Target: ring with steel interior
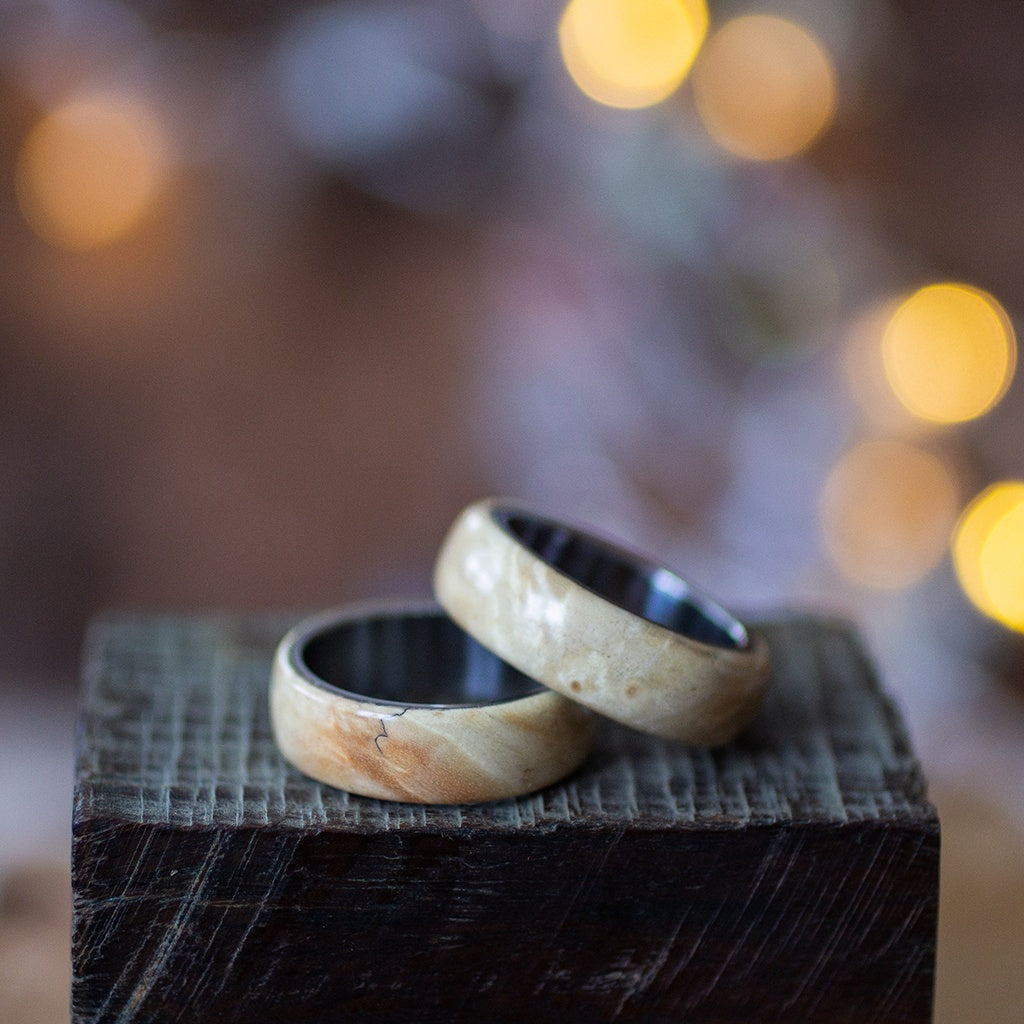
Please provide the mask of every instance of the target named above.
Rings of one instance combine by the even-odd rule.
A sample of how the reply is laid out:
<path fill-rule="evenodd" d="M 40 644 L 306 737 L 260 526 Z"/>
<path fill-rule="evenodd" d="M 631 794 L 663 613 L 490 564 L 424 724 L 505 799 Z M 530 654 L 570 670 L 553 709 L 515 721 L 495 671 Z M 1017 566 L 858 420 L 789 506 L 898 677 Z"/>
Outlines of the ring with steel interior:
<path fill-rule="evenodd" d="M 587 531 L 547 517 L 512 501 L 492 499 L 472 504 L 459 515 L 442 545 L 434 570 L 435 596 L 452 618 L 482 644 L 532 678 L 610 718 L 657 735 L 712 747 L 728 742 L 750 723 L 759 708 L 771 664 L 766 641 L 670 570 Z"/>
<path fill-rule="evenodd" d="M 288 761 L 316 780 L 365 796 L 419 803 L 455 803 L 485 801 L 519 795 L 550 785 L 576 769 L 588 755 L 593 737 L 593 715 L 522 674 L 471 638 L 435 606 L 406 605 L 362 606 L 318 615 L 299 624 L 284 637 L 275 653 L 270 686 L 271 723 L 277 744 Z"/>

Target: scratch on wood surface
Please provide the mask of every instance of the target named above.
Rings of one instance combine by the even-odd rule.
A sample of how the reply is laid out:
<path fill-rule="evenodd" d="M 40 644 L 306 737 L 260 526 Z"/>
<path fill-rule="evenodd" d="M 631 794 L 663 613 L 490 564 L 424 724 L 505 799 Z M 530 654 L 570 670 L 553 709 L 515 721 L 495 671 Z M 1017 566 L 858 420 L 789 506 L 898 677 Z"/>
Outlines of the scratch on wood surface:
<path fill-rule="evenodd" d="M 779 832 L 773 839 L 771 848 L 762 861 L 762 868 L 767 869 L 769 862 L 782 860 L 782 869 L 774 880 L 765 910 L 774 905 L 778 912 L 770 917 L 768 928 L 762 935 L 759 943 L 747 953 L 744 966 L 739 977 L 747 976 L 761 960 L 769 946 L 773 942 L 780 924 L 786 919 L 779 904 L 784 902 L 787 889 L 786 884 L 791 872 L 803 866 L 803 850 L 809 839 L 809 833 L 799 832 Z"/>
<path fill-rule="evenodd" d="M 774 878 L 767 901 L 747 923 L 742 932 L 732 940 L 725 954 L 718 953 L 715 970 L 706 983 L 694 992 L 688 1003 L 695 1008 L 706 1002 L 732 967 L 736 958 L 741 955 L 745 962 L 745 969 L 749 973 L 751 953 L 747 945 L 752 934 L 764 918 L 777 897 L 786 892 L 783 882 L 797 861 L 795 851 L 791 851 L 785 858 L 781 876 Z M 746 896 L 738 915 L 741 920 L 747 918 L 747 912 L 756 897 L 760 895 L 765 879 L 783 852 L 782 848 L 785 844 L 785 836 L 774 836 L 761 858 L 756 871 L 746 892 Z M 766 946 L 762 943 L 761 950 Z"/>
<path fill-rule="evenodd" d="M 704 920 L 699 931 L 690 944 L 689 948 L 673 967 L 667 982 L 667 987 L 672 990 L 678 977 L 689 968 L 695 957 L 702 947 L 707 934 L 716 924 L 724 908 L 724 904 L 719 903 Z M 692 992 L 687 994 L 683 1005 L 686 1010 L 690 1011 L 699 1004 L 699 1000 Z"/>
<path fill-rule="evenodd" d="M 137 1011 L 158 981 L 178 942 L 191 937 L 186 934 L 189 919 L 198 908 L 202 892 L 212 868 L 220 858 L 224 837 L 219 834 L 201 863 L 182 899 L 177 913 L 168 925 L 151 961 L 143 966 L 137 980 L 115 1020 L 116 1024 L 128 1024 L 136 1019 Z M 122 978 L 135 966 L 133 957 L 122 972 Z M 118 988 L 116 981 L 111 990 Z"/>
<path fill-rule="evenodd" d="M 559 919 L 549 931 L 545 947 L 550 950 L 557 949 L 562 933 L 576 905 L 584 894 L 587 893 L 604 868 L 615 849 L 622 840 L 625 830 L 621 828 L 609 838 L 599 856 L 590 860 L 581 875 Z M 535 994 L 540 996 L 548 976 L 546 974 Z M 552 957 L 552 964 L 557 963 L 557 957 Z"/>
<path fill-rule="evenodd" d="M 903 1002 L 906 992 L 922 978 L 933 978 L 935 969 L 934 950 L 921 944 L 914 944 L 911 955 L 907 957 L 901 970 L 890 981 L 883 993 L 883 997 L 879 1006 L 876 1019 L 880 1024 L 895 1019 L 898 1004 Z"/>
<path fill-rule="evenodd" d="M 118 879 L 120 893 L 136 889 L 139 872 L 148 861 L 148 851 L 154 837 L 153 831 L 144 831 L 131 857 L 132 867 L 126 878 Z M 117 910 L 107 918 L 103 929 L 97 934 L 90 934 L 89 942 L 90 948 L 90 956 L 98 956 L 102 954 L 107 943 L 116 938 L 123 918 L 123 911 L 119 905 Z M 104 833 L 112 838 L 112 834 L 115 830 L 111 827 L 101 831 L 100 841 L 104 841 Z M 76 895 L 83 899 L 81 890 Z"/>
<path fill-rule="evenodd" d="M 679 935 L 688 920 L 692 905 L 687 903 L 671 932 L 663 940 L 660 948 L 653 956 L 648 966 L 642 969 L 637 976 L 634 984 L 623 992 L 612 1013 L 612 1020 L 618 1019 L 624 1011 L 630 1001 L 645 993 L 657 978 L 668 962 L 673 951 Z"/>
<path fill-rule="evenodd" d="M 275 894 L 281 882 L 286 876 L 293 859 L 295 850 L 295 840 L 286 835 L 279 838 L 274 845 L 274 854 L 275 868 L 267 883 L 262 898 L 251 903 L 251 913 L 240 937 L 234 941 L 233 949 L 226 965 L 219 969 L 219 978 L 210 998 L 221 993 L 227 985 L 234 982 L 232 970 L 252 931 L 267 908 L 267 903 Z M 260 837 L 257 832 L 253 832 L 250 837 L 247 849 L 243 857 L 241 877 L 244 877 L 244 869 L 249 863 L 256 849 Z M 236 897 L 232 897 L 228 905 L 233 909 L 238 908 L 240 904 Z"/>
<path fill-rule="evenodd" d="M 872 846 L 867 864 L 855 864 L 859 878 L 852 891 L 846 883 L 848 876 L 828 876 L 828 886 L 821 889 L 817 899 L 806 915 L 808 932 L 814 941 L 817 953 L 810 967 L 801 974 L 797 985 L 784 1005 L 784 1009 L 806 1005 L 805 993 L 816 991 L 821 973 L 827 968 L 832 970 L 847 956 L 857 955 L 857 950 L 848 947 L 847 936 L 866 933 L 861 922 L 869 908 L 887 905 L 888 893 L 872 892 L 873 899 L 865 902 L 864 893 L 878 886 L 880 880 L 888 877 L 895 858 L 905 854 L 900 843 L 889 844 L 886 837 L 879 837 L 879 841 Z M 888 855 L 885 863 L 878 865 L 884 851 Z M 827 928 L 822 940 L 818 937 Z M 849 870 L 853 865 L 843 865 Z"/>

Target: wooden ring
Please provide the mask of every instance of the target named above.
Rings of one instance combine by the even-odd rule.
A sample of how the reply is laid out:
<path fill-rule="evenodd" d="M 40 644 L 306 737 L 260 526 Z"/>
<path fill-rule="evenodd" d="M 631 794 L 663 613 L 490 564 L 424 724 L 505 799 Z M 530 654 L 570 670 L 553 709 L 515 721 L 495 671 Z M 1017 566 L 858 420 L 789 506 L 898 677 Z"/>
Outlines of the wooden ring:
<path fill-rule="evenodd" d="M 511 501 L 492 499 L 472 504 L 459 515 L 443 543 L 434 568 L 434 595 L 452 618 L 482 644 L 532 678 L 606 716 L 651 734 L 714 747 L 732 740 L 756 715 L 770 668 L 767 642 L 671 571 L 588 532 L 542 516 Z"/>
<path fill-rule="evenodd" d="M 276 742 L 287 760 L 314 779 L 364 796 L 418 803 L 468 803 L 516 796 L 548 786 L 577 768 L 589 753 L 595 728 L 592 714 L 528 678 L 469 637 L 435 606 L 374 606 L 327 612 L 299 624 L 282 639 L 275 654 L 270 683 L 271 722 Z"/>

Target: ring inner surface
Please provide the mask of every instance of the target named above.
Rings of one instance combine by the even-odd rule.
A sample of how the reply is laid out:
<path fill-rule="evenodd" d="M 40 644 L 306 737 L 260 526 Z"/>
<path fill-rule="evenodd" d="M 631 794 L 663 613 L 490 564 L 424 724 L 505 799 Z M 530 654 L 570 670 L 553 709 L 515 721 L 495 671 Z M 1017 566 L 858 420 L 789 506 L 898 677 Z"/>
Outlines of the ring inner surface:
<path fill-rule="evenodd" d="M 342 692 L 348 696 L 404 706 L 479 705 L 513 700 L 543 691 L 544 687 L 497 657 L 464 632 L 441 612 L 429 612 L 420 614 L 393 614 L 346 620 L 315 633 L 297 644 L 297 661 L 314 682 Z"/>
<path fill-rule="evenodd" d="M 550 566 L 611 603 L 651 622 L 703 643 L 730 649 L 745 649 L 750 642 L 742 624 L 712 602 L 698 594 L 678 575 L 628 553 L 605 541 L 559 523 L 514 510 L 497 508 L 493 512 L 498 523 L 516 539 Z"/>

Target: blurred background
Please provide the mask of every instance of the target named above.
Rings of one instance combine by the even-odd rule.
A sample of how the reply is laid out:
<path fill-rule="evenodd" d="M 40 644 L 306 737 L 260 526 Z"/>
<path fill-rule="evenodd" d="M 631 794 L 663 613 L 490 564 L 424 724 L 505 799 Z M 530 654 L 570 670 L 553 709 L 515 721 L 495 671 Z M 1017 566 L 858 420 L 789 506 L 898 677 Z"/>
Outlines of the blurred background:
<path fill-rule="evenodd" d="M 1019 1021 L 1024 942 L 1024 382 L 1015 370 L 1024 278 L 1024 6 L 1008 0 L 710 0 L 349 0 L 325 3 L 173 0 L 5 0 L 0 18 L 0 1020 L 66 1021 L 69 821 L 77 659 L 86 621 L 102 608 L 215 609 L 312 608 L 361 597 L 428 593 L 431 558 L 451 518 L 470 499 L 493 492 L 519 496 L 652 551 L 727 604 L 763 616 L 805 607 L 853 618 L 906 714 L 944 823 L 938 1021 Z"/>

